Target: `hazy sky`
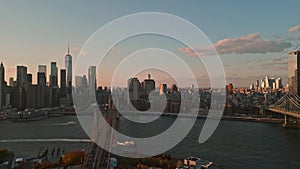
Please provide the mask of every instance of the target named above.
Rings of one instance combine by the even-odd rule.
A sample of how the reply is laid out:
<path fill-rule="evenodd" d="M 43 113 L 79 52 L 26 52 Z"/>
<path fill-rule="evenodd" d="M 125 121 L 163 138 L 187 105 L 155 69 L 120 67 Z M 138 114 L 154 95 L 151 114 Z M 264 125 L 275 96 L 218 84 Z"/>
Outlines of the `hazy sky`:
<path fill-rule="evenodd" d="M 4 63 L 6 70 L 6 78 L 15 77 L 16 65 L 25 65 L 36 79 L 37 64 L 47 64 L 49 69 L 50 61 L 57 61 L 60 69 L 64 67 L 64 56 L 67 50 L 67 44 L 70 43 L 74 63 L 82 46 L 90 36 L 102 26 L 111 21 L 125 15 L 140 12 L 161 12 L 173 14 L 188 20 L 201 29 L 214 44 L 223 62 L 226 76 L 228 82 L 233 82 L 235 86 L 247 86 L 256 79 L 262 78 L 266 75 L 277 77 L 283 77 L 286 83 L 287 69 L 287 51 L 299 49 L 300 33 L 299 11 L 300 1 L 284 1 L 278 2 L 253 0 L 255 1 L 219 1 L 215 0 L 207 1 L 174 1 L 170 0 L 162 1 L 155 0 L 149 1 L 104 1 L 106 2 L 68 0 L 62 1 L 29 1 L 2 1 L 0 7 L 0 60 Z M 182 46 L 170 51 L 192 59 L 193 53 Z M 103 78 L 99 85 L 107 85 L 108 79 Z M 125 45 L 118 50 L 121 56 L 125 47 L 134 45 Z M 199 46 L 198 53 L 202 55 L 206 51 Z"/>

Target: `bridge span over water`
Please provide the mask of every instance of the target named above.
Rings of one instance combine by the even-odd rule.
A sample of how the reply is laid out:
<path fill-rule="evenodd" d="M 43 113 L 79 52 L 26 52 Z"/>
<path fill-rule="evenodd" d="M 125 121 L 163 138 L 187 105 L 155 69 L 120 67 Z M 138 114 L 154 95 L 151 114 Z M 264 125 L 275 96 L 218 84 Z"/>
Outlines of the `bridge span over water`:
<path fill-rule="evenodd" d="M 300 96 L 296 95 L 293 95 L 287 94 L 284 96 L 275 103 L 273 105 L 267 106 L 258 106 L 260 109 L 260 111 L 270 111 L 276 113 L 278 113 L 284 115 L 284 122 L 283 127 L 298 128 L 300 128 Z"/>

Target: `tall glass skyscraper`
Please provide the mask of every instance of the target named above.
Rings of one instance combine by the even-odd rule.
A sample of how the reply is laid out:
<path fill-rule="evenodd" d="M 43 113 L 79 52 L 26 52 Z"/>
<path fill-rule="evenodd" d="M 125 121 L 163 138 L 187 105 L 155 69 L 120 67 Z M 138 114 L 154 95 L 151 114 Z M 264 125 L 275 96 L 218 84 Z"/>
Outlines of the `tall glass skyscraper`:
<path fill-rule="evenodd" d="M 51 69 L 50 82 L 50 86 L 53 87 L 57 87 L 58 85 L 58 69 L 56 63 L 57 62 L 51 62 Z"/>
<path fill-rule="evenodd" d="M 70 88 L 72 87 L 72 56 L 70 55 L 69 46 L 68 44 L 68 52 L 66 56 L 65 57 L 65 66 L 67 79 L 66 84 L 67 82 L 66 86 Z"/>
<path fill-rule="evenodd" d="M 38 72 L 44 73 L 45 75 L 46 77 L 47 75 L 47 66 L 45 65 L 38 65 Z"/>
<path fill-rule="evenodd" d="M 64 69 L 60 69 L 60 84 L 61 96 L 65 96 L 66 94 L 66 70 Z"/>
<path fill-rule="evenodd" d="M 300 60 L 300 51 L 289 52 L 288 65 L 288 77 L 289 93 L 292 94 L 296 95 L 300 95 Z"/>
<path fill-rule="evenodd" d="M 23 66 L 17 66 L 17 86 L 21 87 L 25 87 L 23 86 L 27 85 L 27 67 Z"/>
<path fill-rule="evenodd" d="M 2 109 L 4 104 L 4 96 L 3 92 L 4 88 L 4 80 L 5 70 L 2 62 L 1 61 L 0 68 L 0 109 Z"/>
<path fill-rule="evenodd" d="M 90 99 L 94 99 L 95 98 L 96 84 L 96 66 L 90 66 L 88 69 L 88 73 L 89 89 L 89 97 Z"/>

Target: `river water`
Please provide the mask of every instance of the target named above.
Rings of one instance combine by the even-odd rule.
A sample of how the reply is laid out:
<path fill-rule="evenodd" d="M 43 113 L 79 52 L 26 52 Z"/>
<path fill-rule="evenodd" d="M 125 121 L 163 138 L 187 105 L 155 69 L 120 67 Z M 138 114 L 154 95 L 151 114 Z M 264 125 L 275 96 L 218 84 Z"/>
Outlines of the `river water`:
<path fill-rule="evenodd" d="M 182 142 L 168 152 L 167 153 L 177 158 L 184 158 L 188 156 L 197 156 L 221 164 L 230 169 L 280 169 L 284 168 L 291 169 L 300 169 L 300 130 L 282 128 L 280 124 L 261 123 L 241 121 L 222 121 L 213 136 L 206 142 L 202 144 L 198 143 L 198 138 L 204 122 L 203 118 L 197 120 L 193 128 Z M 18 123 L 6 121 L 0 121 L 0 147 L 6 148 L 14 152 L 19 157 L 24 157 L 35 156 L 40 148 L 46 148 L 59 147 L 66 151 L 88 149 L 88 137 L 82 129 L 77 120 L 77 116 L 64 116 L 62 117 L 47 118 L 43 120 L 23 123 Z M 136 137 L 142 137 L 153 136 L 167 129 L 174 121 L 175 117 L 169 117 L 163 116 L 154 122 L 142 125 L 138 125 L 127 120 L 121 117 L 118 122 L 118 130 L 123 133 Z M 66 125 L 71 121 L 75 121 L 76 125 Z"/>

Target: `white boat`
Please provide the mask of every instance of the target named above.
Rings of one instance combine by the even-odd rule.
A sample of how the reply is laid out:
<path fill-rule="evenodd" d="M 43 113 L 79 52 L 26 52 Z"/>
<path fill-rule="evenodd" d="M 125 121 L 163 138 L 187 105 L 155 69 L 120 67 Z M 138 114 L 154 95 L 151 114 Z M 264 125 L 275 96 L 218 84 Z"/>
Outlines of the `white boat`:
<path fill-rule="evenodd" d="M 121 146 L 130 147 L 134 147 L 137 145 L 133 142 L 135 141 L 129 141 L 121 142 L 117 141 L 117 144 Z"/>
<path fill-rule="evenodd" d="M 66 123 L 68 124 L 66 125 L 71 126 L 76 124 L 76 122 L 72 121 L 70 121 Z"/>

